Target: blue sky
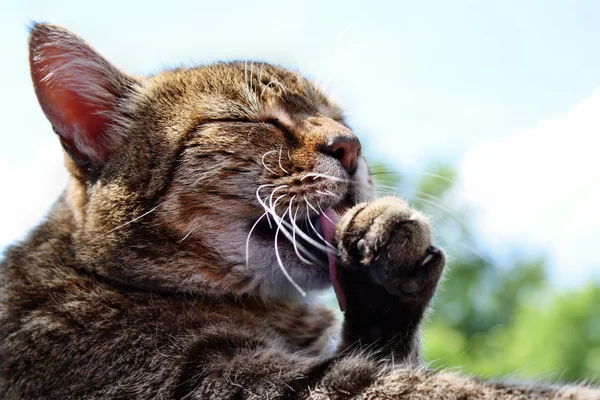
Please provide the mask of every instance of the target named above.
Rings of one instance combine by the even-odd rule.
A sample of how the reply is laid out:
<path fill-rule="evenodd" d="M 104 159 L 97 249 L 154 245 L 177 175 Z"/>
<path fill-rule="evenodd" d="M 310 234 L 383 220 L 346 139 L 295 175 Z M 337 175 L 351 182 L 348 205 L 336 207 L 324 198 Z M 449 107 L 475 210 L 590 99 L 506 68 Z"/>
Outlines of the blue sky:
<path fill-rule="evenodd" d="M 0 150 L 0 184 L 4 188 L 0 208 L 0 248 L 20 236 L 37 221 L 64 186 L 67 178 L 61 166 L 59 145 L 37 104 L 29 78 L 26 41 L 29 21 L 46 21 L 64 26 L 82 36 L 118 66 L 134 74 L 154 73 L 166 67 L 232 59 L 262 60 L 290 67 L 320 81 L 346 109 L 350 122 L 363 141 L 368 153 L 408 171 L 422 171 L 429 160 L 444 159 L 460 165 L 461 200 L 475 208 L 481 237 L 499 256 L 514 244 L 545 252 L 550 256 L 556 281 L 576 284 L 600 273 L 600 257 L 593 252 L 600 242 L 600 217 L 596 207 L 600 200 L 600 162 L 594 151 L 600 143 L 600 91 L 600 4 L 594 1 L 530 1 L 335 2 L 305 1 L 301 3 L 212 1 L 149 2 L 9 1 L 1 5 L 0 21 L 3 49 L 0 108 L 3 125 Z"/>

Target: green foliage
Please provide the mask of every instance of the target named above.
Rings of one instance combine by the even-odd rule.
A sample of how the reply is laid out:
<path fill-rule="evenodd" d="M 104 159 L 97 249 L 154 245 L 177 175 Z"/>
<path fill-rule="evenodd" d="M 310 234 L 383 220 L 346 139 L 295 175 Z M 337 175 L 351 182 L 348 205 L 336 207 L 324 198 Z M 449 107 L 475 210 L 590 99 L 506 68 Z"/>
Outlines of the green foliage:
<path fill-rule="evenodd" d="M 509 320 L 471 336 L 459 328 L 448 323 L 442 318 L 434 318 L 425 333 L 426 358 L 439 366 L 460 366 L 466 371 L 488 377 L 506 375 L 508 374 L 534 378 L 544 377 L 562 381 L 579 381 L 583 379 L 593 380 L 600 376 L 600 314 L 597 310 L 597 306 L 600 302 L 600 287 L 589 286 L 578 290 L 557 294 L 546 291 L 519 302 Z"/>
<path fill-rule="evenodd" d="M 460 204 L 454 183 L 456 175 L 454 168 L 441 164 L 433 165 L 415 179 L 397 173 L 382 164 L 376 164 L 372 169 L 380 194 L 396 193 L 407 199 L 413 206 L 431 216 L 437 233 L 437 241 L 448 251 L 448 267 L 443 288 L 436 298 L 424 338 L 426 360 L 438 367 L 458 367 L 462 370 L 486 377 L 495 377 L 508 375 L 526 378 L 542 378 L 566 382 L 597 379 L 600 374 L 600 284 L 559 292 L 547 282 L 545 260 L 541 258 L 515 258 L 507 265 L 501 264 L 479 245 L 472 228 L 472 211 Z"/>

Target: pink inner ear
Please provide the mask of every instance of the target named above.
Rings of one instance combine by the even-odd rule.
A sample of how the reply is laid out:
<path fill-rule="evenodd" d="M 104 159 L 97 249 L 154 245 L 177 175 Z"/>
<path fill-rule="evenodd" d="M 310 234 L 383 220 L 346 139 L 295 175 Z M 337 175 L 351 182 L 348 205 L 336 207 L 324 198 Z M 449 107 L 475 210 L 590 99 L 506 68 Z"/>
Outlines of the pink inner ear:
<path fill-rule="evenodd" d="M 32 71 L 33 79 L 36 84 L 36 90 L 42 107 L 57 130 L 62 140 L 69 148 L 73 155 L 82 159 L 100 159 L 97 161 L 106 161 L 110 151 L 103 144 L 103 134 L 109 121 L 108 117 L 102 113 L 102 106 L 94 104 L 77 92 L 64 87 L 66 82 L 73 82 L 75 78 L 67 71 L 61 70 L 59 76 L 45 76 L 47 71 L 52 71 L 57 65 L 63 65 L 71 61 L 63 57 L 57 57 L 49 52 L 53 52 L 48 48 L 44 48 L 45 60 L 36 63 L 36 68 Z M 97 79 L 94 75 L 82 78 Z"/>
<path fill-rule="evenodd" d="M 80 38 L 61 28 L 40 23 L 33 28 L 30 39 L 30 60 L 32 77 L 36 93 L 41 106 L 65 146 L 74 157 L 83 161 L 90 161 L 102 164 L 107 160 L 113 150 L 118 148 L 122 138 L 119 133 L 111 131 L 108 127 L 118 115 L 117 104 L 133 82 L 113 66 Z"/>
<path fill-rule="evenodd" d="M 101 136 L 108 122 L 108 118 L 94 113 L 96 111 L 91 107 L 79 96 L 74 91 L 67 90 L 46 91 L 48 99 L 53 105 L 53 114 L 60 114 L 55 116 L 58 122 L 63 128 L 60 133 L 61 138 L 75 155 L 80 158 L 89 158 L 89 155 L 84 155 L 81 148 L 84 147 L 81 143 L 77 144 L 75 137 L 77 133 L 84 136 L 88 146 L 93 146 L 94 155 L 102 161 L 106 160 L 109 154 L 108 150 L 100 145 L 93 145 L 103 140 Z"/>

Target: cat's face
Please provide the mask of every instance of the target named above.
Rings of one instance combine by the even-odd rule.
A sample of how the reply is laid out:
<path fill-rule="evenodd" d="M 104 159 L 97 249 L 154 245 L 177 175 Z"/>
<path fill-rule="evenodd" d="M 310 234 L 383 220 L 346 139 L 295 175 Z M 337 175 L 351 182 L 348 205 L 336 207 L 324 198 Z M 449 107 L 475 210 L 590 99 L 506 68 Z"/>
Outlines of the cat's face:
<path fill-rule="evenodd" d="M 32 76 L 40 103 L 67 151 L 66 162 L 74 178 L 65 198 L 77 221 L 74 239 L 77 250 L 75 257 L 90 270 L 122 281 L 173 290 L 197 291 L 225 289 L 239 293 L 256 291 L 266 296 L 291 296 L 303 290 L 326 287 L 329 281 L 325 222 L 356 203 L 373 198 L 372 184 L 358 140 L 345 124 L 340 111 L 314 84 L 293 72 L 263 63 L 220 63 L 204 67 L 167 71 L 152 77 L 134 78 L 117 71 L 82 41 L 63 29 L 39 24 L 32 30 L 31 47 Z"/>

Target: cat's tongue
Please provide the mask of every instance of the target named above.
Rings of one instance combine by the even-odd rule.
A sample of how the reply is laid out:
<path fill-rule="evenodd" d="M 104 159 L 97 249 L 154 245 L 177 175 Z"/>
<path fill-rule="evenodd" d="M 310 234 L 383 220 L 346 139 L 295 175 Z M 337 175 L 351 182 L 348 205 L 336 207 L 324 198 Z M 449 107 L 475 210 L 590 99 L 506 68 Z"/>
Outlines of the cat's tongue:
<path fill-rule="evenodd" d="M 330 248 L 328 254 L 329 270 L 330 276 L 341 311 L 345 311 L 346 307 L 346 298 L 341 286 L 339 279 L 337 260 L 336 256 Z M 329 243 L 333 245 L 333 238 L 335 231 L 336 225 L 339 219 L 339 217 L 336 212 L 330 209 L 326 209 L 320 216 L 320 222 L 324 235 L 325 240 Z"/>

